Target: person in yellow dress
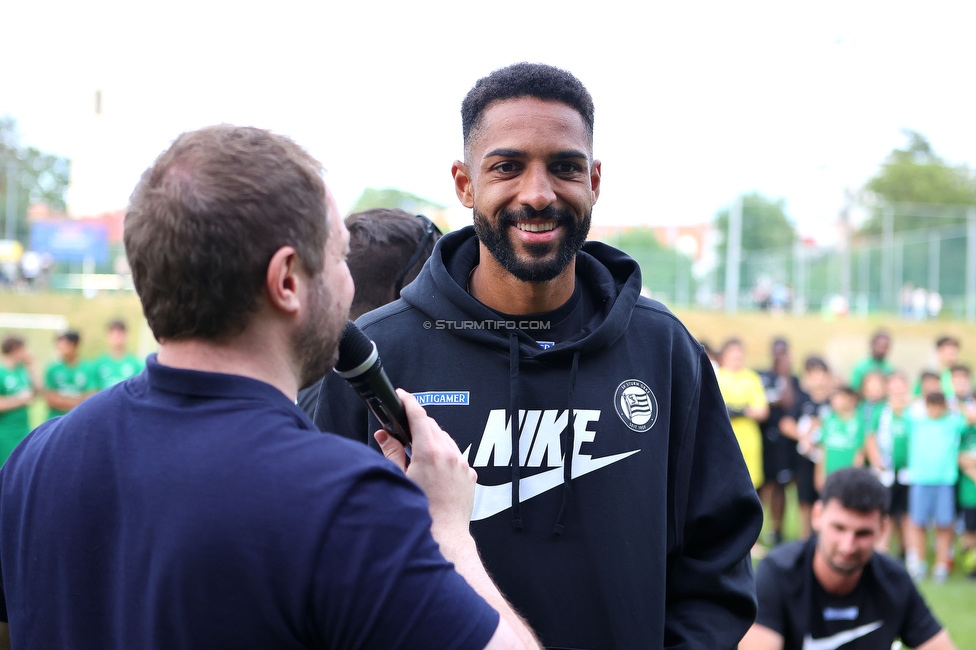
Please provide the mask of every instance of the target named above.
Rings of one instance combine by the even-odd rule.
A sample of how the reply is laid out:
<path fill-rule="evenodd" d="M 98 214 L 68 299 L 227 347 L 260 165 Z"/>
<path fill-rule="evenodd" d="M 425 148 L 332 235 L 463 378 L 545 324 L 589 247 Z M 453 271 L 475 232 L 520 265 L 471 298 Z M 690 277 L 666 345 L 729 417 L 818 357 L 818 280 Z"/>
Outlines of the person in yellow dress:
<path fill-rule="evenodd" d="M 762 441 L 759 423 L 768 417 L 769 408 L 759 373 L 744 367 L 744 345 L 740 339 L 732 338 L 724 343 L 720 351 L 719 358 L 718 383 L 727 407 L 733 430 L 747 465 L 754 486 L 758 489 L 764 483 Z"/>

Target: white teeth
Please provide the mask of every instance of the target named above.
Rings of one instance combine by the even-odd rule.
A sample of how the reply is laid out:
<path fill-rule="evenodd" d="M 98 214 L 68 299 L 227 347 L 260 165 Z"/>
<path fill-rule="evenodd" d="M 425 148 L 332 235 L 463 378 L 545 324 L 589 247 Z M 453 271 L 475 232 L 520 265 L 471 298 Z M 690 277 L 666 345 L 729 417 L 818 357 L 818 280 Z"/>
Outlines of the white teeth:
<path fill-rule="evenodd" d="M 555 229 L 557 223 L 533 223 L 520 222 L 515 225 L 519 229 L 528 232 L 546 232 Z"/>

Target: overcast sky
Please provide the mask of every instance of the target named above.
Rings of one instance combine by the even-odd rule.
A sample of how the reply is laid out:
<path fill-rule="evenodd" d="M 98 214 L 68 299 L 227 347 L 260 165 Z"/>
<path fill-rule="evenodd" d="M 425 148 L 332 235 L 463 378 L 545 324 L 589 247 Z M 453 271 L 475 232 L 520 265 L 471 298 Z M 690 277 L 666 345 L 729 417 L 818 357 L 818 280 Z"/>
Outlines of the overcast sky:
<path fill-rule="evenodd" d="M 347 210 L 365 187 L 395 187 L 449 206 L 457 206 L 449 171 L 461 151 L 459 105 L 472 83 L 494 69 L 521 60 L 550 63 L 573 71 L 591 91 L 596 105 L 595 155 L 603 161 L 603 190 L 593 215 L 596 224 L 656 224 L 707 222 L 738 193 L 754 190 L 786 200 L 787 212 L 805 234 L 824 237 L 843 203 L 845 189 L 861 188 L 892 148 L 904 145 L 903 128 L 921 131 L 945 159 L 956 164 L 976 162 L 976 94 L 974 84 L 976 2 L 726 2 L 644 3 L 631 1 L 479 3 L 419 2 L 218 2 L 175 0 L 164 2 L 55 1 L 6 3 L 3 19 L 0 112 L 18 120 L 23 142 L 76 161 L 71 203 L 81 212 L 122 208 L 140 173 L 181 131 L 220 122 L 262 126 L 292 137 L 323 161 L 340 206 Z M 95 89 L 103 92 L 103 114 L 93 116 Z"/>

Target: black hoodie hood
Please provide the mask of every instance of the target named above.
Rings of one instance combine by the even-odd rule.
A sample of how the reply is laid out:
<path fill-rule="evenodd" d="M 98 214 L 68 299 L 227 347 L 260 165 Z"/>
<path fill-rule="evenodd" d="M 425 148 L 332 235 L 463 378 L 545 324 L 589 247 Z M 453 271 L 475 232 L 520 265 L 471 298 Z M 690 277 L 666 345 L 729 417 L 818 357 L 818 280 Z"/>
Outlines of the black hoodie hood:
<path fill-rule="evenodd" d="M 641 278 L 639 265 L 624 253 L 600 242 L 587 241 L 576 257 L 576 277 L 602 307 L 602 311 L 594 315 L 578 334 L 547 349 L 542 349 L 528 334 L 515 330 L 519 343 L 519 355 L 523 358 L 545 358 L 591 352 L 611 345 L 623 335 L 628 326 L 641 290 Z M 437 242 L 431 257 L 416 280 L 402 290 L 402 299 L 432 319 L 459 322 L 496 322 L 499 315 L 467 293 L 467 278 L 479 259 L 479 242 L 472 225 L 446 235 Z M 508 349 L 510 344 L 507 329 L 473 327 L 466 329 L 456 329 L 454 334 L 492 348 Z"/>

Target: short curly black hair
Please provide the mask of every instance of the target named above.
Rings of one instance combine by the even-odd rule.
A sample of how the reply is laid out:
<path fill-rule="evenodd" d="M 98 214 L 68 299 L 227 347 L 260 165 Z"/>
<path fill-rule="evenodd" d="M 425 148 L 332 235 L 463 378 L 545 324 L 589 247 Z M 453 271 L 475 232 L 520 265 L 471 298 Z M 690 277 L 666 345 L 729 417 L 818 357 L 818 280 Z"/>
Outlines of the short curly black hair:
<path fill-rule="evenodd" d="M 463 100 L 461 109 L 463 141 L 466 147 L 471 133 L 476 130 L 487 107 L 496 101 L 526 97 L 533 97 L 541 100 L 561 102 L 576 110 L 584 119 L 589 136 L 592 140 L 594 121 L 594 104 L 591 96 L 583 84 L 572 74 L 559 68 L 544 64 L 521 62 L 497 70 L 478 80 Z"/>

